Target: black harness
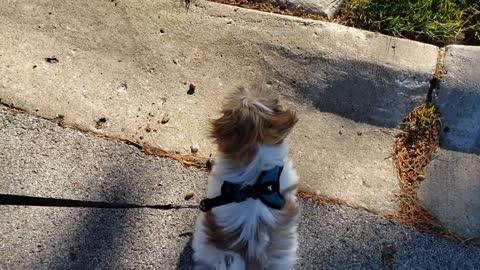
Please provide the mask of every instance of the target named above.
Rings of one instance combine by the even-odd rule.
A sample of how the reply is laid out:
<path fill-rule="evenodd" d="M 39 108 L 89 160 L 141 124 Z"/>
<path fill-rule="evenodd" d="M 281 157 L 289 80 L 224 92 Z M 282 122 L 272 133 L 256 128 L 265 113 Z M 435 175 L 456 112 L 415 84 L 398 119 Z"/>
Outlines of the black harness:
<path fill-rule="evenodd" d="M 283 167 L 278 166 L 269 170 L 261 172 L 254 185 L 248 185 L 242 188 L 242 184 L 237 184 L 226 181 L 222 184 L 221 191 L 221 195 L 213 198 L 208 198 L 201 201 L 200 206 L 201 211 L 206 212 L 211 210 L 212 208 L 232 203 L 239 203 L 245 201 L 249 198 L 258 199 L 271 208 L 279 210 L 283 207 L 285 200 L 280 191 L 280 177 Z"/>

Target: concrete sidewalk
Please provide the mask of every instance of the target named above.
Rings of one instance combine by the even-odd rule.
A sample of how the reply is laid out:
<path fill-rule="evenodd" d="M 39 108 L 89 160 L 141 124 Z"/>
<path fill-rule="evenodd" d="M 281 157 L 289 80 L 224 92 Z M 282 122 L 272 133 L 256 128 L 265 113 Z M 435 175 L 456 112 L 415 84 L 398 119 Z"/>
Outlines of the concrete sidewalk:
<path fill-rule="evenodd" d="M 419 197 L 430 212 L 437 216 L 444 225 L 451 230 L 466 238 L 476 238 L 480 240 L 480 70 L 478 66 L 480 59 L 480 47 L 454 45 L 446 48 L 443 68 L 444 74 L 440 88 L 434 100 L 441 113 L 443 129 L 441 136 L 441 147 L 427 168 L 427 179 L 422 182 L 419 192 Z"/>
<path fill-rule="evenodd" d="M 393 146 L 394 129 L 409 110 L 424 100 L 436 63 L 438 47 L 385 36 L 334 24 L 258 12 L 198 0 L 187 13 L 182 2 L 177 0 L 151 1 L 19 1 L 8 1 L 0 11 L 0 96 L 1 102 L 79 129 L 173 151 L 188 152 L 191 144 L 198 144 L 203 157 L 216 152 L 206 134 L 208 120 L 217 115 L 224 94 L 239 86 L 261 85 L 277 91 L 290 106 L 297 110 L 301 120 L 291 137 L 292 155 L 298 166 L 304 190 L 344 201 L 382 214 L 395 212 L 394 194 L 398 191 L 396 175 L 390 157 Z M 190 84 L 195 86 L 195 93 L 190 92 Z"/>
<path fill-rule="evenodd" d="M 0 170 L 0 193 L 25 194 L 69 198 L 152 203 L 182 202 L 184 194 L 191 191 L 195 193 L 193 201 L 197 202 L 204 194 L 207 175 L 203 172 L 193 169 L 186 169 L 176 162 L 146 155 L 133 146 L 84 134 L 75 130 L 61 128 L 51 122 L 21 113 L 14 113 L 0 106 Z M 11 270 L 42 269 L 192 269 L 191 252 L 189 241 L 196 213 L 192 210 L 167 211 L 141 210 L 60 209 L 55 208 L 0 206 L 0 269 Z M 464 245 L 418 233 L 412 229 L 381 218 L 363 211 L 302 201 L 303 215 L 299 230 L 300 236 L 299 260 L 295 269 L 302 270 L 333 269 L 436 269 L 477 269 L 480 265 L 480 247 Z"/>

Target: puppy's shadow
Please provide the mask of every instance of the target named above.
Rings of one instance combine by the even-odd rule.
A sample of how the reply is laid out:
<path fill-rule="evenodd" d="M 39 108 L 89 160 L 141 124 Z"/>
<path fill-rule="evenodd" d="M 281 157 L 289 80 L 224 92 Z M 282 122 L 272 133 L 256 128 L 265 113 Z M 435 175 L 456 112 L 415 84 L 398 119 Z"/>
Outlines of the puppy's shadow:
<path fill-rule="evenodd" d="M 189 240 L 180 254 L 177 263 L 176 270 L 194 270 L 193 251 L 191 244 L 192 244 L 192 239 L 191 235 Z"/>

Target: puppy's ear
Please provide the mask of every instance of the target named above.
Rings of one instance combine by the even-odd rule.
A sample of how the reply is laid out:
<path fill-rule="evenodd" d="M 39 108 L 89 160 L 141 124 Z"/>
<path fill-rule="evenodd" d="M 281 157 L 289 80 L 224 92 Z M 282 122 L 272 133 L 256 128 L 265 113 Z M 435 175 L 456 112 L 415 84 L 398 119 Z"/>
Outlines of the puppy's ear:
<path fill-rule="evenodd" d="M 244 164 L 249 162 L 256 153 L 258 144 L 260 140 L 259 136 L 259 131 L 263 129 L 259 124 L 259 119 L 253 114 L 241 109 L 237 110 L 233 109 L 231 110 L 223 110 L 220 118 L 211 122 L 210 136 L 214 139 L 218 146 L 219 151 L 231 160 L 238 161 Z"/>
<path fill-rule="evenodd" d="M 264 136 L 265 143 L 270 144 L 276 144 L 282 142 L 287 136 L 293 128 L 298 121 L 298 116 L 297 118 L 296 113 L 290 110 L 278 109 L 280 110 L 275 111 L 273 115 L 269 118 L 269 122 L 268 126 L 265 130 L 265 134 Z"/>

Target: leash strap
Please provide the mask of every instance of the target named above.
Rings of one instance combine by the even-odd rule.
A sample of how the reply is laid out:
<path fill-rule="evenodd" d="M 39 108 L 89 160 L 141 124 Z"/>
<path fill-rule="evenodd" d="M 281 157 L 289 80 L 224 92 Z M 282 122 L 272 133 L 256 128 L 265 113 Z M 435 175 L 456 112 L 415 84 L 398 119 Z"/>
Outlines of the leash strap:
<path fill-rule="evenodd" d="M 167 210 L 177 209 L 190 208 L 194 209 L 200 207 L 197 205 L 184 205 L 176 204 L 154 205 L 147 205 L 124 203 L 116 203 L 96 201 L 87 201 L 67 199 L 63 199 L 39 197 L 27 196 L 20 195 L 0 194 L 0 205 L 34 206 L 51 207 L 62 207 L 85 208 L 98 208 L 121 209 L 146 208 L 154 209 Z"/>
<path fill-rule="evenodd" d="M 280 192 L 279 180 L 283 167 L 275 167 L 272 169 L 261 173 L 254 185 L 248 185 L 242 188 L 241 184 L 237 184 L 226 181 L 222 184 L 221 191 L 221 195 L 213 198 L 208 198 L 201 201 L 200 205 L 178 204 L 151 205 L 122 203 L 116 203 L 97 201 L 89 201 L 27 196 L 22 195 L 0 194 L 0 205 L 34 206 L 49 207 L 91 208 L 125 209 L 144 208 L 165 210 L 180 209 L 195 209 L 199 208 L 202 212 L 209 212 L 212 208 L 232 203 L 239 203 L 247 200 L 248 198 L 259 199 L 267 206 L 278 210 L 282 208 L 285 200 Z"/>

